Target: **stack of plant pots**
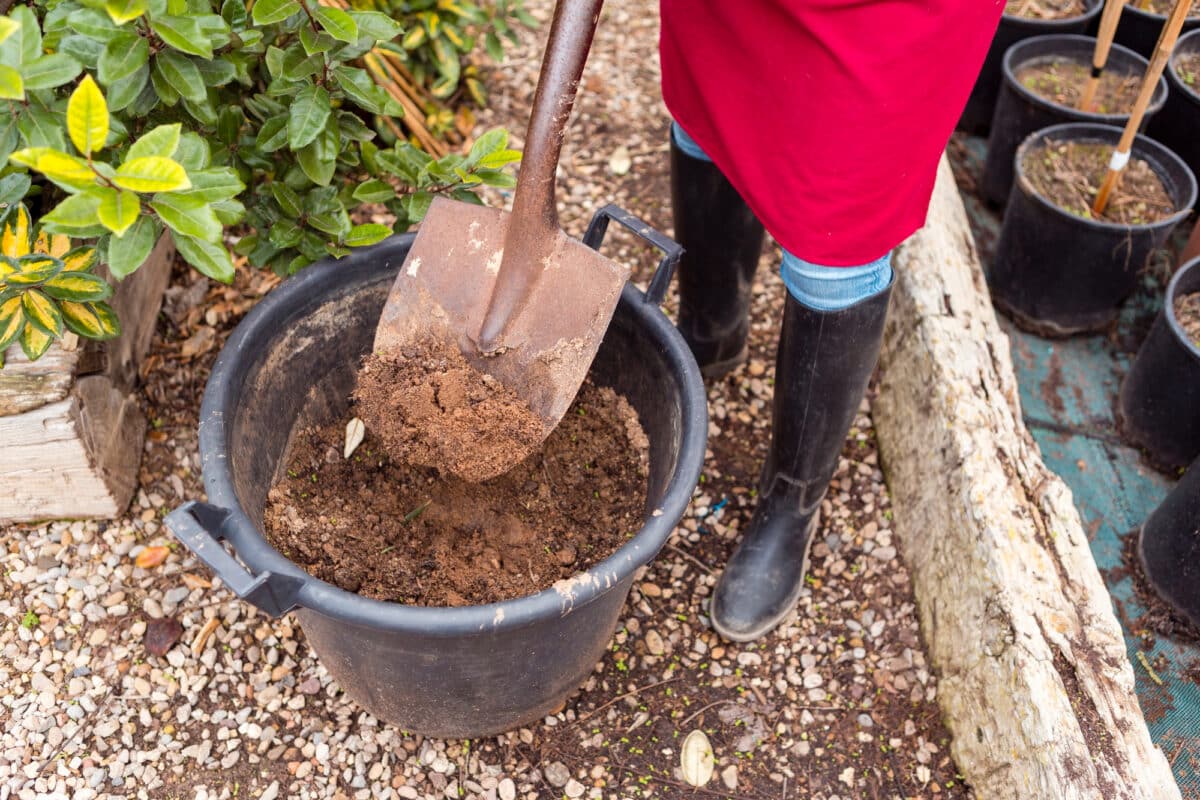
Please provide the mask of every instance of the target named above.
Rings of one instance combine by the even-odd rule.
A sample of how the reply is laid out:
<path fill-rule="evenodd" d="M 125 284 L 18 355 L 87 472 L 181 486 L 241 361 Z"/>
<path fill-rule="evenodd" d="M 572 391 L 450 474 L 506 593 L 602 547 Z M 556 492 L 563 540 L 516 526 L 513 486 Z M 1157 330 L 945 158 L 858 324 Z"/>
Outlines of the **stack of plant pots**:
<path fill-rule="evenodd" d="M 1194 30 L 1180 38 L 1175 47 L 1164 75 L 1170 87 L 1168 100 L 1160 113 L 1156 116 L 1147 129 L 1149 135 L 1169 147 L 1185 161 L 1195 174 L 1200 175 L 1200 64 L 1191 71 L 1186 63 L 1193 58 L 1200 59 L 1200 30 Z"/>
<path fill-rule="evenodd" d="M 1123 127 L 1129 118 L 1129 110 L 1088 112 L 1053 101 L 1021 81 L 1019 76 L 1027 69 L 1055 62 L 1073 62 L 1090 68 L 1096 39 L 1075 35 L 1048 35 L 1023 40 L 1009 48 L 1003 59 L 1003 81 L 992 121 L 981 189 L 984 200 L 995 207 L 1007 202 L 1014 178 L 1014 155 L 1017 148 L 1026 137 L 1040 129 L 1067 122 L 1089 122 Z M 1125 47 L 1113 46 L 1108 58 L 1107 73 L 1143 76 L 1148 65 L 1147 60 Z M 1147 121 L 1162 109 L 1168 98 L 1167 82 L 1161 79 L 1145 115 Z"/>
<path fill-rule="evenodd" d="M 1102 0 L 1084 0 L 1087 9 L 1082 14 L 1058 19 L 1039 19 L 1004 13 L 971 94 L 957 126 L 958 130 L 977 135 L 986 135 L 993 116 L 993 111 L 1000 92 L 1002 64 L 1005 53 L 1014 44 L 1028 38 L 1052 34 L 1083 34 L 1089 30 L 1097 18 L 1102 8 Z"/>
<path fill-rule="evenodd" d="M 1041 335 L 1061 336 L 1102 330 L 1114 321 L 1124 299 L 1135 289 L 1139 274 L 1155 249 L 1162 247 L 1173 228 L 1186 217 L 1196 201 L 1197 187 L 1193 174 L 1179 157 L 1157 142 L 1139 134 L 1132 148 L 1132 158 L 1146 161 L 1161 181 L 1175 210 L 1171 214 L 1144 224 L 1119 224 L 1062 209 L 1036 192 L 1025 174 L 1028 153 L 1050 143 L 1073 142 L 1114 147 L 1122 136 L 1121 128 L 1091 123 L 1067 123 L 1040 130 L 1027 137 L 1016 153 L 1014 168 L 1016 174 L 989 278 L 994 302 L 1022 327 Z"/>

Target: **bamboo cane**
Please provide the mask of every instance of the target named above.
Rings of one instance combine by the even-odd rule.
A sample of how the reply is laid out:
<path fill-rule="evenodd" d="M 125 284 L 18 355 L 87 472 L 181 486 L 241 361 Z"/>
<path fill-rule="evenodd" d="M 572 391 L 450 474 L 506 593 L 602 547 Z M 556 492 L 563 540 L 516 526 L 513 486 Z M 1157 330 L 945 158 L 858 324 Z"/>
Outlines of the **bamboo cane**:
<path fill-rule="evenodd" d="M 1079 106 L 1082 111 L 1091 111 L 1101 75 L 1105 67 L 1122 11 L 1126 0 L 1107 0 L 1102 16 L 1093 57 L 1092 71 L 1084 90 Z"/>
<path fill-rule="evenodd" d="M 1145 75 L 1141 90 L 1109 165 L 1109 169 L 1099 190 L 1092 209 L 1094 215 L 1098 217 L 1105 211 L 1109 198 L 1129 160 L 1132 146 L 1146 110 L 1173 49 L 1192 4 L 1192 0 L 1176 0 L 1162 32 Z"/>

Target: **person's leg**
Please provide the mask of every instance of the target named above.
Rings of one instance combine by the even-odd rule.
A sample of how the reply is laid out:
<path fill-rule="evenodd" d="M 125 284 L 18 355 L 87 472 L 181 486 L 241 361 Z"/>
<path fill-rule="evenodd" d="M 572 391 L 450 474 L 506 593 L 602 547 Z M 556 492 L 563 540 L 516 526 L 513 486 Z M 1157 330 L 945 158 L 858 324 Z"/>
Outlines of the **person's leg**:
<path fill-rule="evenodd" d="M 889 255 L 859 267 L 828 267 L 810 264 L 786 252 L 780 269 L 788 290 L 778 351 L 774 388 L 772 440 L 760 480 L 758 504 L 739 545 L 723 571 L 711 600 L 710 615 L 714 628 L 729 640 L 750 642 L 777 626 L 795 606 L 803 583 L 821 501 L 835 470 L 841 450 L 877 360 L 893 277 Z"/>
<path fill-rule="evenodd" d="M 677 124 L 672 125 L 670 153 L 671 183 L 675 238 L 686 249 L 677 270 L 680 299 L 678 327 L 706 377 L 721 377 L 745 361 L 747 351 L 748 315 L 753 281 L 764 239 L 764 227 L 718 168 Z"/>

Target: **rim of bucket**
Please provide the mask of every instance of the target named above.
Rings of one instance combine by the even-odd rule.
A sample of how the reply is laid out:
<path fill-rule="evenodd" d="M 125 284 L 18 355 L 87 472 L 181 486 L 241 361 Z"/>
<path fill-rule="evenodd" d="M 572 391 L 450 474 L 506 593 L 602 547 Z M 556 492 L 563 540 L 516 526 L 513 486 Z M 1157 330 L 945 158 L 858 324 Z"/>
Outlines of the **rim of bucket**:
<path fill-rule="evenodd" d="M 1140 133 L 1136 135 L 1131 153 L 1148 161 L 1159 177 L 1165 181 L 1163 164 L 1168 161 L 1179 167 L 1186 178 L 1184 190 L 1185 202 L 1177 203 L 1177 210 L 1172 214 L 1152 223 L 1136 224 L 1124 224 L 1082 217 L 1056 205 L 1036 191 L 1029 183 L 1023 166 L 1024 158 L 1030 147 L 1045 141 L 1059 141 L 1066 139 L 1115 145 L 1123 133 L 1122 129 L 1114 126 L 1088 122 L 1068 122 L 1042 128 L 1028 135 L 1017 149 L 1014 158 L 1014 173 L 1017 185 L 1023 194 L 1059 215 L 1068 217 L 1085 226 L 1111 231 L 1150 230 L 1176 224 L 1189 215 L 1197 200 L 1197 181 L 1191 170 L 1179 156 L 1158 142 Z"/>
<path fill-rule="evenodd" d="M 685 511 L 703 466 L 708 422 L 706 394 L 700 372 L 683 338 L 658 306 L 645 302 L 643 292 L 627 282 L 618 301 L 650 329 L 669 360 L 680 363 L 684 389 L 679 460 L 665 490 L 663 505 L 647 513 L 640 532 L 605 560 L 552 587 L 523 597 L 488 604 L 457 607 L 423 607 L 367 598 L 310 575 L 271 546 L 238 501 L 228 458 L 226 423 L 249 362 L 241 364 L 242 375 L 234 375 L 231 363 L 252 341 L 296 320 L 285 311 L 329 292 L 324 285 L 333 270 L 340 274 L 334 285 L 347 285 L 353 269 L 366 270 L 370 261 L 410 246 L 415 234 L 407 232 L 370 247 L 358 249 L 341 260 L 326 259 L 302 270 L 258 303 L 239 324 L 217 357 L 202 400 L 199 433 L 203 480 L 210 503 L 231 513 L 224 530 L 238 557 L 258 574 L 268 571 L 301 579 L 296 606 L 351 624 L 390 630 L 420 631 L 424 635 L 448 637 L 519 628 L 550 617 L 563 616 L 613 588 L 656 555 Z M 396 259 L 396 270 L 404 259 Z"/>
<path fill-rule="evenodd" d="M 1026 27 L 1042 29 L 1052 32 L 1060 28 L 1075 26 L 1082 20 L 1086 20 L 1096 16 L 1101 12 L 1103 5 L 1103 0 L 1084 0 L 1086 8 L 1082 14 L 1066 17 L 1051 19 L 1044 19 L 1025 17 L 1018 15 L 1008 14 L 1006 10 L 1002 15 L 1004 20 Z"/>
<path fill-rule="evenodd" d="M 1169 77 L 1172 86 L 1180 91 L 1195 104 L 1200 104 L 1200 85 L 1192 86 L 1187 85 L 1177 71 L 1177 61 L 1182 55 L 1200 54 L 1200 26 L 1193 30 L 1186 33 L 1179 38 L 1168 62 L 1169 69 L 1165 70 L 1165 74 Z"/>
<path fill-rule="evenodd" d="M 1079 117 L 1081 121 L 1090 121 L 1100 123 L 1124 123 L 1129 117 L 1128 113 L 1118 114 L 1087 112 L 1057 103 L 1033 91 L 1016 79 L 1016 70 L 1038 60 L 1067 57 L 1067 53 L 1045 53 L 1028 57 L 1024 62 L 1016 63 L 1024 51 L 1054 42 L 1068 45 L 1077 43 L 1086 46 L 1086 56 L 1080 62 L 1086 67 L 1091 68 L 1091 56 L 1096 40 L 1092 37 L 1076 34 L 1048 34 L 1019 40 L 1006 50 L 1002 63 L 1002 72 L 1005 82 L 1024 99 L 1038 107 L 1058 113 L 1066 113 Z M 1167 100 L 1169 91 L 1167 82 L 1164 77 L 1160 76 L 1146 113 L 1153 113 L 1161 110 Z M 1141 68 L 1143 75 L 1149 65 L 1149 61 L 1133 50 L 1112 42 L 1108 65 L 1112 67 L 1112 52 L 1118 52 L 1124 57 L 1132 58 Z"/>
<path fill-rule="evenodd" d="M 1176 316 L 1174 308 L 1176 296 L 1181 281 L 1191 270 L 1200 270 L 1200 255 L 1187 262 L 1178 269 L 1168 285 L 1164 301 L 1164 309 L 1169 326 L 1172 332 L 1190 353 L 1194 360 L 1200 361 L 1200 346 L 1190 339 Z M 1189 293 L 1200 292 L 1200 285 L 1189 289 Z"/>
<path fill-rule="evenodd" d="M 1122 10 L 1122 15 L 1128 12 L 1135 16 L 1143 17 L 1160 25 L 1164 24 L 1168 15 L 1159 13 L 1149 10 L 1138 8 L 1132 3 L 1127 3 Z M 1196 26 L 1200 25 L 1200 16 L 1189 12 L 1184 21 L 1184 30 L 1188 30 Z"/>

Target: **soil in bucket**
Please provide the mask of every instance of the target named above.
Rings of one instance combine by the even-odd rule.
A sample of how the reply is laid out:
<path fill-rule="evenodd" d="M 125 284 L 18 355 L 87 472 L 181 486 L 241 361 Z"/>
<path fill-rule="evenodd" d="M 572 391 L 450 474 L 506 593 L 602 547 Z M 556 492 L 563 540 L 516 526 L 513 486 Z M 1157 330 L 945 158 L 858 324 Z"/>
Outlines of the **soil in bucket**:
<path fill-rule="evenodd" d="M 287 475 L 270 490 L 263 523 L 270 544 L 313 576 L 367 597 L 421 606 L 459 606 L 511 599 L 541 591 L 605 559 L 641 528 L 645 506 L 649 444 L 632 406 L 614 391 L 587 383 L 583 386 L 572 407 L 538 452 L 504 475 L 479 484 L 393 458 L 384 447 L 383 438 L 368 424 L 365 438 L 348 459 L 344 457 L 347 419 L 363 413 L 362 403 L 355 403 L 343 420 L 297 432 L 286 457 Z"/>
<path fill-rule="evenodd" d="M 1004 13 L 1009 16 L 1048 20 L 1062 19 L 1080 16 L 1085 13 L 1087 7 L 1083 0 L 1006 0 Z"/>
<path fill-rule="evenodd" d="M 1174 5 L 1173 0 L 1136 0 L 1130 4 L 1140 10 L 1164 16 L 1169 15 Z M 1189 17 L 1195 17 L 1200 16 L 1200 0 L 1195 0 L 1188 14 Z"/>
<path fill-rule="evenodd" d="M 1178 56 L 1174 61 L 1173 67 L 1181 82 L 1194 92 L 1200 93 L 1200 52 L 1193 52 Z"/>
<path fill-rule="evenodd" d="M 1174 303 L 1174 313 L 1187 338 L 1195 347 L 1200 348 L 1200 292 L 1177 296 Z"/>
<path fill-rule="evenodd" d="M 1036 61 L 1018 70 L 1016 78 L 1026 88 L 1049 101 L 1070 108 L 1077 108 L 1085 85 L 1090 75 L 1091 66 L 1071 59 L 1057 58 Z M 1132 109 L 1141 87 L 1142 75 L 1109 69 L 1102 74 L 1095 97 L 1094 112 L 1106 114 L 1127 113 Z"/>
<path fill-rule="evenodd" d="M 1090 219 L 1095 217 L 1090 209 L 1106 174 L 1113 147 L 1101 143 L 1061 141 L 1030 149 L 1023 163 L 1024 179 L 1028 181 L 1035 192 L 1055 205 L 1075 215 Z M 1146 160 L 1135 157 L 1130 159 L 1119 184 L 1112 194 L 1101 220 L 1126 225 L 1144 225 L 1169 217 L 1177 210 L 1162 181 Z"/>

